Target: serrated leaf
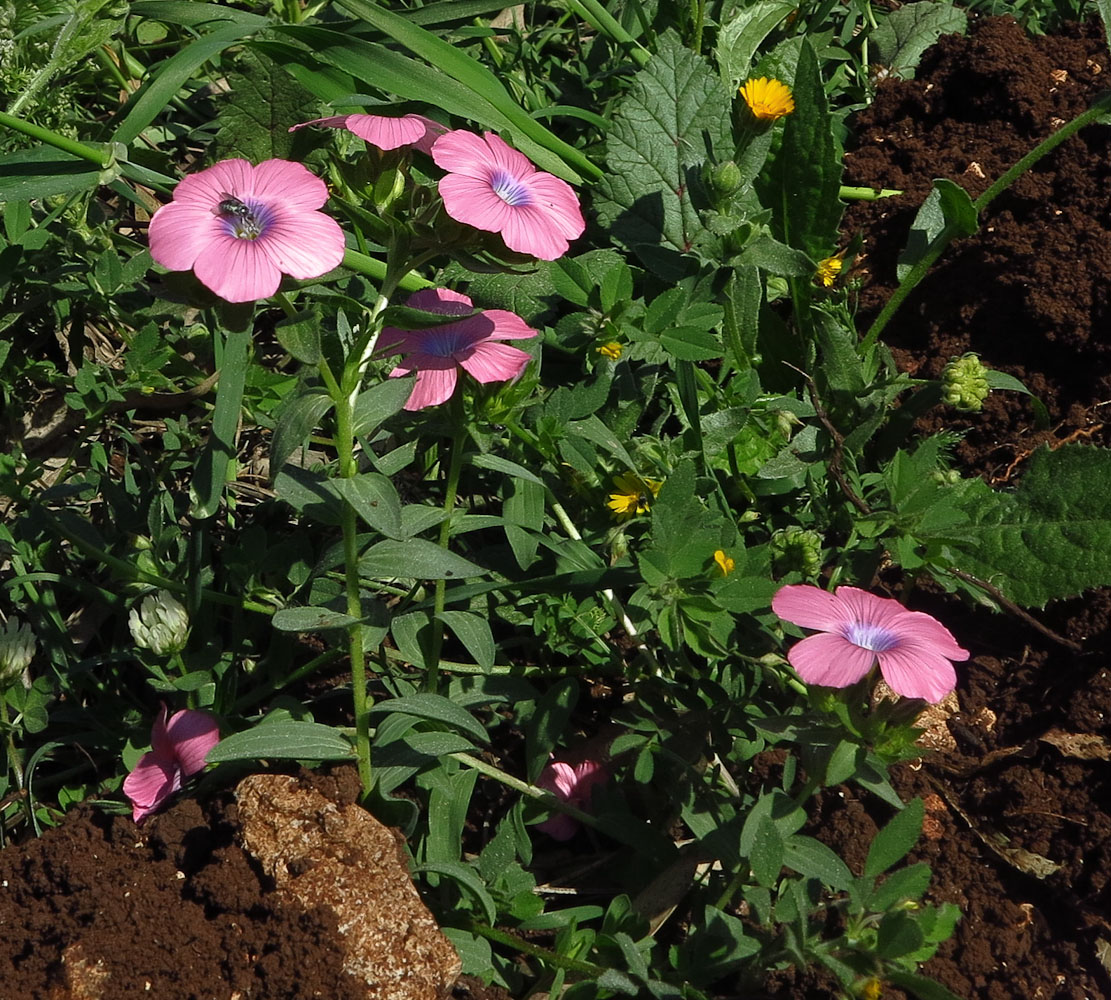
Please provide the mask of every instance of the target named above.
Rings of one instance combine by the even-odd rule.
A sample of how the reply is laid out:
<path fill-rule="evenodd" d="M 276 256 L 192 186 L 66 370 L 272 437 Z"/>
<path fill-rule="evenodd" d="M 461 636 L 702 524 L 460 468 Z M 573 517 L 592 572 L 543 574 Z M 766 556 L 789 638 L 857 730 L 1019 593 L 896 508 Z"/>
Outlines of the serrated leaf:
<path fill-rule="evenodd" d="M 1008 598 L 1025 607 L 1043 607 L 1047 601 L 1076 596 L 1086 590 L 1111 584 L 1111 450 L 1078 444 L 1071 444 L 1052 450 L 1045 446 L 1035 451 L 1015 492 L 993 491 L 979 481 L 970 483 L 959 504 L 972 523 L 961 528 L 961 538 L 952 542 L 957 567 L 999 588 Z"/>
<path fill-rule="evenodd" d="M 726 85 L 732 90 L 748 77 L 754 55 L 758 47 L 780 22 L 797 9 L 795 4 L 781 0 L 759 0 L 755 3 L 743 7 L 719 30 L 716 55 L 721 75 Z"/>
<path fill-rule="evenodd" d="M 907 4 L 893 10 L 879 22 L 869 38 L 876 47 L 877 61 L 888 67 L 892 73 L 905 79 L 911 79 L 923 53 L 943 34 L 950 33 L 966 34 L 967 28 L 967 16 L 965 11 L 946 2 L 925 1 Z"/>
<path fill-rule="evenodd" d="M 242 157 L 255 164 L 276 157 L 301 162 L 316 142 L 309 129 L 289 133 L 290 124 L 315 118 L 316 100 L 283 68 L 269 58 L 252 49 L 244 49 L 237 60 L 235 70 L 227 75 L 231 95 L 221 103 L 218 118 L 221 126 L 215 138 L 211 155 L 217 159 Z"/>
<path fill-rule="evenodd" d="M 719 240 L 702 224 L 697 206 L 691 194 L 701 187 L 701 167 L 711 150 L 725 147 L 729 139 L 729 100 L 720 81 L 703 58 L 684 47 L 675 32 L 667 31 L 660 39 L 657 53 L 634 78 L 627 95 L 619 103 L 605 144 L 609 172 L 601 183 L 597 206 L 602 223 L 610 227 L 615 241 L 635 251 L 661 277 L 678 277 L 688 268 L 681 256 L 693 252 L 713 253 Z"/>
<path fill-rule="evenodd" d="M 354 749 L 349 741 L 335 729 L 318 723 L 288 720 L 261 724 L 250 730 L 232 735 L 222 740 L 208 753 L 206 760 L 210 763 L 252 759 L 337 760 L 352 758 Z"/>

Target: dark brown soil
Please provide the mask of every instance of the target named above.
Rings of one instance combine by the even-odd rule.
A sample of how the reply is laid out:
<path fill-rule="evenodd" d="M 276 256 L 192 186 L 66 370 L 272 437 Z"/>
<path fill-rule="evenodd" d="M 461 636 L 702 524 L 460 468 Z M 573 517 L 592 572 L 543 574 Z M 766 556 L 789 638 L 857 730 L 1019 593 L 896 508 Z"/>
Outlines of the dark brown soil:
<path fill-rule="evenodd" d="M 1030 401 L 1016 393 L 993 392 L 981 414 L 966 418 L 949 409 L 924 426 L 968 430 L 958 453 L 964 465 L 1003 481 L 1034 444 L 1070 436 L 1105 444 L 1104 408 L 1111 397 L 1111 283 L 1111 129 L 1095 124 L 1067 141 L 990 204 L 977 234 L 955 243 L 899 310 L 883 335 L 904 369 L 921 377 L 937 377 L 950 357 L 975 350 L 985 363 L 1021 378 L 1050 407 L 1052 431 L 1036 432 Z M 856 202 L 846 214 L 844 231 L 865 236 L 858 324 L 864 331 L 894 289 L 897 262 L 916 212 L 936 177 L 950 178 L 976 198 L 1013 164 L 1064 123 L 1088 108 L 1096 94 L 1111 86 L 1111 64 L 1100 22 L 1071 26 L 1067 36 L 1028 39 L 1010 18 L 973 20 L 968 37 L 945 36 L 925 55 L 915 80 L 885 82 L 872 106 L 854 121 L 855 145 L 846 155 L 846 183 L 905 190 L 904 195 L 871 203 Z"/>
<path fill-rule="evenodd" d="M 960 674 L 961 719 L 951 726 L 959 748 L 895 775 L 901 794 L 927 798 L 926 835 L 915 854 L 935 870 L 930 900 L 957 902 L 964 914 L 955 936 L 923 970 L 961 997 L 991 1000 L 1111 998 L 1111 974 L 1099 957 L 1111 940 L 1111 692 L 1111 593 L 1103 591 L 1053 606 L 1041 616 L 1052 629 L 1083 646 L 1079 654 L 1015 620 L 946 604 L 936 610 L 975 656 Z M 1021 378 L 1049 406 L 1051 427 L 1036 430 L 1030 402 L 1018 394 L 994 392 L 980 415 L 939 410 L 918 425 L 925 432 L 945 427 L 967 431 L 958 453 L 962 466 L 1000 484 L 1021 473 L 1023 460 L 1037 443 L 1078 439 L 1106 445 L 1103 409 L 1111 399 L 1111 131 L 1095 125 L 1065 143 L 990 205 L 977 235 L 956 243 L 901 308 L 883 335 L 905 371 L 934 378 L 951 356 L 976 350 L 987 364 Z M 948 177 L 977 197 L 1001 173 L 1111 84 L 1111 64 L 1100 23 L 1071 27 L 1066 36 L 1027 39 L 1010 18 L 973 21 L 968 38 L 948 36 L 926 54 L 915 81 L 889 81 L 854 125 L 857 143 L 847 156 L 846 183 L 906 189 L 902 197 L 852 206 L 845 231 L 864 235 L 863 279 L 858 324 L 865 330 L 895 287 L 895 266 L 915 213 L 935 177 Z M 825 796 L 814 824 L 822 836 L 860 864 L 873 831 L 889 818 L 886 808 L 849 788 Z M 1037 857 L 1061 867 L 1046 875 Z"/>

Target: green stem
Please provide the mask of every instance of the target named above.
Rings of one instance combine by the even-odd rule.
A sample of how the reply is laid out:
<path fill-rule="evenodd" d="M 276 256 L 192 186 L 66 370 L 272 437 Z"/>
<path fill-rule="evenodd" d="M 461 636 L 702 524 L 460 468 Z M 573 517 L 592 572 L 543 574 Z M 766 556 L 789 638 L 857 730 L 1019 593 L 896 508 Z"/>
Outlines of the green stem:
<path fill-rule="evenodd" d="M 59 149 L 70 154 L 93 163 L 102 169 L 106 168 L 112 160 L 112 154 L 107 151 L 97 150 L 89 146 L 4 112 L 0 111 L 0 124 Z"/>
<path fill-rule="evenodd" d="M 384 282 L 388 269 L 386 263 L 378 259 L 351 249 L 345 249 L 342 266 L 368 277 L 378 283 Z M 397 287 L 404 291 L 411 292 L 434 286 L 434 283 L 411 271 L 397 280 Z"/>
<path fill-rule="evenodd" d="M 604 967 L 559 954 L 534 944 L 507 932 L 476 921 L 471 921 L 468 926 L 471 931 L 492 941 L 513 948 L 518 952 L 541 960 L 550 965 L 597 979 L 607 971 Z"/>
<path fill-rule="evenodd" d="M 626 31 L 621 25 L 598 0 L 567 0 L 567 6 L 599 31 L 606 35 L 613 41 L 626 48 L 629 55 L 640 69 L 646 66 L 651 57 L 651 53 Z"/>
<path fill-rule="evenodd" d="M 904 194 L 901 190 L 884 188 L 878 189 L 856 186 L 841 186 L 839 190 L 839 198 L 843 200 L 857 200 L 870 201 Z"/>
<path fill-rule="evenodd" d="M 450 463 L 445 488 L 444 509 L 446 516 L 440 527 L 439 545 L 445 550 L 449 548 L 452 528 L 452 516 L 455 506 L 462 467 L 466 429 L 461 396 L 457 392 L 450 404 L 450 421 L 453 428 Z M 444 610 L 446 593 L 446 580 L 442 578 L 435 582 L 432 645 L 429 655 L 425 683 L 426 691 L 434 692 L 437 686 L 439 671 L 439 663 L 443 642 L 443 625 L 441 617 Z"/>
<path fill-rule="evenodd" d="M 1018 161 L 972 203 L 978 215 L 1001 193 L 1009 187 L 1015 180 L 1083 127 L 1096 121 L 1111 109 L 1111 91 L 1100 97 L 1090 108 L 1060 128 Z M 955 222 L 948 222 L 929 245 L 923 255 L 904 277 L 868 331 L 860 346 L 861 352 L 869 349 L 875 342 L 900 305 L 923 278 L 960 230 Z"/>

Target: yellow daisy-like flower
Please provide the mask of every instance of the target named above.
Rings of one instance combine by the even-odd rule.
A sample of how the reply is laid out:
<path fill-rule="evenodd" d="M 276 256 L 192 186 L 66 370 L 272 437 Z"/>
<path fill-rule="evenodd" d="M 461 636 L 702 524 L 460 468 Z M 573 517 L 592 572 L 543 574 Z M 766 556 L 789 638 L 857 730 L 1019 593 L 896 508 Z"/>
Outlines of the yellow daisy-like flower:
<path fill-rule="evenodd" d="M 607 503 L 617 521 L 624 521 L 648 512 L 662 485 L 660 481 L 643 478 L 631 473 L 624 473 L 613 478 L 613 483 L 620 492 L 610 494 Z"/>
<path fill-rule="evenodd" d="M 623 348 L 620 343 L 614 341 L 600 345 L 596 349 L 599 354 L 609 359 L 616 361 L 622 356 Z"/>
<path fill-rule="evenodd" d="M 860 989 L 859 996 L 864 1000 L 881 1000 L 883 992 L 882 983 L 878 978 L 873 977 L 864 983 Z"/>
<path fill-rule="evenodd" d="M 843 268 L 843 259 L 839 256 L 832 256 L 819 261 L 817 266 L 816 277 L 824 287 L 831 287 Z"/>
<path fill-rule="evenodd" d="M 795 105 L 791 90 L 787 85 L 776 79 L 762 78 L 748 80 L 740 89 L 740 94 L 752 114 L 758 121 L 770 123 L 794 111 Z"/>
<path fill-rule="evenodd" d="M 727 555 L 724 551 L 719 549 L 714 552 L 714 560 L 721 569 L 723 576 L 728 576 L 735 568 L 735 560 Z"/>

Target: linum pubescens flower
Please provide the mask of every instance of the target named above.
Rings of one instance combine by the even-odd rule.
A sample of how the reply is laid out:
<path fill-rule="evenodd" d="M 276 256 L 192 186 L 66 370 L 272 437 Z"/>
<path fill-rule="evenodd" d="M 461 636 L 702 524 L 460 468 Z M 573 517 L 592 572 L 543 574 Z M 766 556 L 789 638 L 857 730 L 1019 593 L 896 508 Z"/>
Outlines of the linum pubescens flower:
<path fill-rule="evenodd" d="M 432 159 L 448 173 L 437 184 L 447 214 L 457 221 L 481 230 L 500 234 L 508 249 L 546 260 L 555 260 L 568 250 L 569 242 L 583 234 L 585 224 L 577 198 L 569 184 L 551 174 L 539 171 L 522 153 L 511 148 L 496 134 L 486 133 L 482 136 L 463 130 L 447 132 L 432 145 Z"/>
<path fill-rule="evenodd" d="M 159 209 L 149 223 L 150 254 L 157 263 L 173 271 L 193 270 L 200 282 L 229 302 L 246 302 L 274 295 L 284 273 L 303 280 L 318 277 L 338 266 L 344 254 L 344 234 L 335 220 L 317 211 L 329 197 L 324 183 L 299 163 L 274 158 L 254 166 L 244 159 L 228 159 L 184 178 L 175 189 L 173 201 Z"/>
<path fill-rule="evenodd" d="M 762 77 L 757 79 L 749 79 L 740 89 L 740 95 L 751 113 L 758 121 L 770 123 L 794 111 L 795 105 L 791 89 L 779 80 Z"/>
<path fill-rule="evenodd" d="M 427 329 L 405 331 L 390 327 L 383 329 L 380 340 L 382 354 L 400 353 L 404 357 L 389 375 L 395 378 L 417 372 L 416 384 L 405 406 L 406 410 L 416 410 L 446 402 L 455 391 L 460 368 L 482 383 L 510 380 L 519 376 L 531 358 L 527 352 L 498 341 L 536 337 L 536 332 L 514 313 L 504 310 L 488 310 L 475 314 L 472 301 L 468 296 L 451 290 L 438 288 L 422 290 L 409 297 L 406 305 L 429 312 L 460 316 L 459 321 Z"/>
<path fill-rule="evenodd" d="M 586 760 L 576 765 L 552 760 L 544 768 L 536 782 L 537 786 L 551 792 L 559 799 L 584 810 L 589 807 L 594 788 L 607 780 L 608 773 L 602 764 L 593 760 Z M 556 840 L 563 841 L 571 839 L 580 827 L 579 821 L 569 815 L 558 813 L 536 827 Z"/>
<path fill-rule="evenodd" d="M 139 822 L 162 806 L 169 797 L 181 789 L 184 780 L 203 769 L 207 753 L 220 741 L 217 722 L 208 713 L 192 710 L 181 710 L 167 720 L 168 710 L 164 702 L 152 728 L 151 750 L 142 756 L 123 784 L 123 789 L 132 804 L 134 821 Z"/>
<path fill-rule="evenodd" d="M 446 127 L 435 121 L 422 115 L 410 114 L 395 117 L 360 113 L 324 117 L 289 127 L 290 133 L 310 125 L 346 129 L 377 148 L 387 151 L 407 146 L 411 146 L 427 154 L 431 152 L 432 145 L 437 138 L 448 131 Z"/>
<path fill-rule="evenodd" d="M 881 598 L 854 587 L 842 586 L 831 593 L 812 585 L 786 585 L 773 596 L 772 609 L 782 619 L 818 632 L 797 642 L 788 652 L 788 660 L 805 683 L 831 687 L 846 687 L 864 678 L 877 662 L 883 678 L 896 694 L 937 703 L 956 686 L 956 676 L 952 661 L 964 661 L 969 655 L 942 624 L 928 614 L 909 611 L 895 600 Z"/>

